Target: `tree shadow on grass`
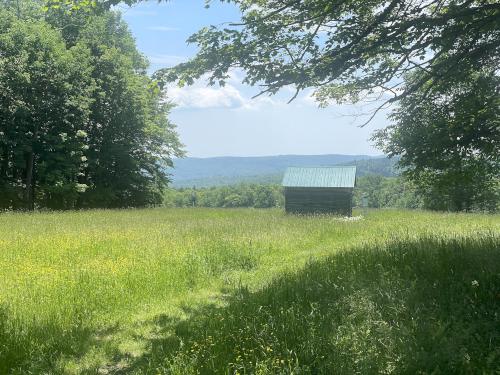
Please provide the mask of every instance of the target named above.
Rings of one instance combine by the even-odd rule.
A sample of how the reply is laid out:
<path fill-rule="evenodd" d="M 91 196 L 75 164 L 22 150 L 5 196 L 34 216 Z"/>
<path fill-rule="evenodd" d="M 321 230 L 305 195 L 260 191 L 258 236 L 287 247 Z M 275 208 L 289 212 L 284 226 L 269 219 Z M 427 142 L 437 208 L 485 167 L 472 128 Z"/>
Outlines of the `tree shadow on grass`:
<path fill-rule="evenodd" d="M 59 360 L 63 357 L 80 358 L 92 347 L 99 344 L 100 337 L 113 334 L 118 330 L 118 326 L 112 326 L 102 330 L 91 329 L 83 324 L 76 324 L 72 327 L 61 327 L 55 324 L 35 322 L 26 322 L 18 320 L 10 314 L 8 309 L 0 305 L 0 374 L 56 374 L 64 371 L 59 368 Z"/>
<path fill-rule="evenodd" d="M 149 341 L 149 351 L 116 373 L 221 374 L 246 373 L 343 374 L 408 373 L 493 373 L 500 368 L 500 239 L 492 234 L 481 237 L 446 239 L 427 238 L 396 241 L 386 245 L 353 249 L 310 264 L 299 272 L 282 276 L 263 289 L 252 294 L 242 288 L 229 297 L 226 307 L 207 306 L 186 312 L 190 319 L 177 323 L 165 316 L 156 318 L 157 337 Z"/>

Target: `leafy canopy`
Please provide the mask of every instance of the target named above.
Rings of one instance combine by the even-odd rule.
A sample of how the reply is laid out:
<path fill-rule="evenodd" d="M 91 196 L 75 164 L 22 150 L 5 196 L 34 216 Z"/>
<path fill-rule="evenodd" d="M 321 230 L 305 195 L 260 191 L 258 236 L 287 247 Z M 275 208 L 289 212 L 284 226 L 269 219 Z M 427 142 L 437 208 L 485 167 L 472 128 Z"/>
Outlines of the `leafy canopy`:
<path fill-rule="evenodd" d="M 29 208 L 40 207 L 57 208 L 142 206 L 161 202 L 162 191 L 168 182 L 168 167 L 172 166 L 172 156 L 183 155 L 174 125 L 167 119 L 171 106 L 158 86 L 146 73 L 148 62 L 137 50 L 133 39 L 125 24 L 116 13 L 105 10 L 99 13 L 69 10 L 70 3 L 65 1 L 44 11 L 38 1 L 6 1 L 0 2 L 0 208 Z"/>
<path fill-rule="evenodd" d="M 404 173 L 421 191 L 426 199 L 426 204 L 429 208 L 459 210 L 468 210 L 475 208 L 495 210 L 500 198 L 500 177 L 500 79 L 494 70 L 483 69 L 476 72 L 464 72 L 461 81 L 438 85 L 426 85 L 401 100 L 398 107 L 392 114 L 393 124 L 375 134 L 374 138 L 382 150 L 391 156 L 401 155 L 399 163 L 404 169 Z M 411 76 L 408 81 L 419 79 L 421 77 Z"/>
<path fill-rule="evenodd" d="M 223 83 L 231 69 L 240 68 L 246 72 L 245 82 L 252 85 L 260 85 L 263 93 L 275 93 L 284 86 L 293 85 L 299 91 L 310 87 L 318 89 L 315 96 L 326 106 L 331 100 L 344 101 L 357 101 L 367 95 L 383 92 L 391 95 L 389 102 L 395 101 L 426 85 L 455 79 L 463 68 L 476 69 L 482 66 L 498 64 L 500 44 L 500 2 L 484 0 L 333 0 L 227 0 L 239 6 L 242 14 L 241 22 L 217 27 L 206 27 L 190 37 L 189 42 L 199 45 L 199 52 L 192 60 L 158 75 L 166 80 L 189 84 L 208 72 L 211 83 Z M 429 73 L 403 87 L 403 76 L 413 71 Z"/>
<path fill-rule="evenodd" d="M 84 167 L 85 127 L 89 118 L 91 101 L 90 94 L 93 87 L 88 63 L 89 53 L 81 43 L 68 50 L 59 34 L 43 21 L 24 22 L 0 8 L 1 23 L 0 30 L 0 207 L 33 207 L 35 187 L 39 189 L 40 200 L 63 202 L 74 199 L 79 190 L 84 189 L 84 185 L 79 184 L 77 177 Z"/>

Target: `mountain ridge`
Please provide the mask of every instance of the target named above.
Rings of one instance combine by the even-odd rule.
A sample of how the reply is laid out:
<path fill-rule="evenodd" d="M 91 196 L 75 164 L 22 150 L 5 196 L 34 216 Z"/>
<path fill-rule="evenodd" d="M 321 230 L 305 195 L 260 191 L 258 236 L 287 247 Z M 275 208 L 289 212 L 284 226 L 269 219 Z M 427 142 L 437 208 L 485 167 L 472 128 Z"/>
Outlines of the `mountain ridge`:
<path fill-rule="evenodd" d="M 356 165 L 358 169 L 358 175 L 377 174 L 388 176 L 393 176 L 397 174 L 395 167 L 395 160 L 391 160 L 384 156 L 332 154 L 324 155 L 285 155 L 244 157 L 226 156 L 206 158 L 199 158 L 191 157 L 174 160 L 175 169 L 171 170 L 172 180 L 172 186 L 177 188 L 188 187 L 205 187 L 227 185 L 232 185 L 240 183 L 279 183 L 286 168 L 292 166 Z"/>

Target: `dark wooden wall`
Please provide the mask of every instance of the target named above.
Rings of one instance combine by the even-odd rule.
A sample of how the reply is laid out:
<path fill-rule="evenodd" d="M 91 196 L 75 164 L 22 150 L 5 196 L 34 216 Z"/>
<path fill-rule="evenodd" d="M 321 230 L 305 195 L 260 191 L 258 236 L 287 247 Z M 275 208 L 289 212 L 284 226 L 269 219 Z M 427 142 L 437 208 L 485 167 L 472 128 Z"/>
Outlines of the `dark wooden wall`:
<path fill-rule="evenodd" d="M 297 213 L 332 213 L 347 216 L 351 216 L 352 212 L 352 203 L 353 189 L 337 188 L 298 188 L 286 187 L 284 191 L 285 197 L 285 208 L 286 212 Z"/>

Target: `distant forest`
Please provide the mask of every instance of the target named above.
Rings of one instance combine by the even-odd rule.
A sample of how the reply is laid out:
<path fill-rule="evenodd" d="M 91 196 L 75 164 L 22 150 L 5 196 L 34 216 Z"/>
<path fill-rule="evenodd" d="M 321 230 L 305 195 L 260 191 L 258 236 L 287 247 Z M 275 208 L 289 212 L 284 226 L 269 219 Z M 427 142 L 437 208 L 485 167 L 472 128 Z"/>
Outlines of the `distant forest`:
<path fill-rule="evenodd" d="M 373 157 L 362 155 L 288 155 L 284 156 L 254 157 L 226 157 L 201 159 L 197 158 L 174 159 L 173 181 L 172 188 L 200 188 L 244 184 L 280 184 L 285 170 L 289 166 L 347 165 L 357 165 L 357 176 L 376 175 L 387 177 L 393 177 L 399 175 L 396 164 L 399 158 Z"/>
<path fill-rule="evenodd" d="M 281 183 L 286 166 L 329 165 L 357 165 L 357 181 L 353 201 L 354 207 L 361 207 L 361 197 L 366 196 L 369 208 L 405 208 L 414 209 L 418 208 L 447 210 L 446 201 L 440 192 L 420 186 L 404 176 L 404 170 L 398 168 L 399 158 L 335 155 L 297 156 L 292 155 L 258 158 L 233 157 L 200 159 L 192 158 L 180 159 L 176 161 L 180 167 L 173 176 L 172 188 L 166 190 L 164 194 L 164 205 L 171 207 L 249 207 L 260 208 L 283 207 L 284 200 Z M 487 205 L 475 205 L 468 210 L 472 211 L 494 211 L 498 209 L 498 198 L 486 199 Z M 195 173 L 211 175 L 205 177 L 188 179 Z M 265 173 L 273 170 L 277 171 L 274 173 Z M 245 175 L 245 173 L 255 173 L 252 175 Z M 216 175 L 222 172 L 226 175 Z"/>
<path fill-rule="evenodd" d="M 405 208 L 419 208 L 424 206 L 424 202 L 413 185 L 403 180 L 399 175 L 396 163 L 398 158 L 377 157 L 337 155 L 319 155 L 317 156 L 283 156 L 256 158 L 235 157 L 198 159 L 194 158 L 187 158 L 179 161 L 180 166 L 179 180 L 174 176 L 173 189 L 168 189 L 164 195 L 164 204 L 169 207 L 224 207 L 228 208 L 243 207 L 264 208 L 283 207 L 284 201 L 281 183 L 286 166 L 297 165 L 357 165 L 357 184 L 353 201 L 355 206 L 360 206 L 362 196 L 367 196 L 369 207 L 376 208 L 390 207 Z M 214 175 L 201 178 L 188 179 L 192 172 L 205 167 L 203 174 L 208 172 Z M 280 172 L 268 174 L 264 171 L 275 170 Z M 254 173 L 254 175 L 242 175 L 246 173 Z M 218 172 L 227 174 L 218 176 Z M 366 159 L 357 160 L 361 157 Z"/>

